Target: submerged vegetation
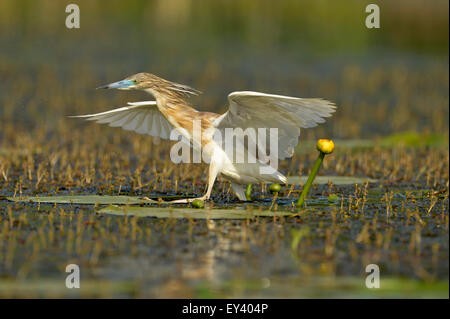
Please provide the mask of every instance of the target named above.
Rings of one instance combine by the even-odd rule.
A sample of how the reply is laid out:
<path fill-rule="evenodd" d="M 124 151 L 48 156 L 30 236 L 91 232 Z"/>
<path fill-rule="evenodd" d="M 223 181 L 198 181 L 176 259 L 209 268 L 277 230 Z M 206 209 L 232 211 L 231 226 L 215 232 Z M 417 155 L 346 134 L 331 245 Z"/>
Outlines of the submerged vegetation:
<path fill-rule="evenodd" d="M 332 1 L 306 3 L 304 8 L 295 1 L 285 1 L 273 11 L 269 2 L 256 8 L 247 0 L 228 6 L 222 1 L 199 5 L 192 1 L 134 1 L 131 5 L 115 0 L 106 9 L 92 1 L 79 1 L 83 16 L 81 29 L 70 31 L 58 26 L 64 16 L 63 3 L 43 1 L 37 10 L 33 1 L 1 1 L 0 6 L 0 119 L 0 297 L 9 297 L 288 297 L 448 297 L 449 262 L 448 33 L 448 1 L 426 3 L 428 10 L 422 10 L 421 1 L 384 3 L 383 28 L 375 32 L 360 28 L 363 9 L 357 0 L 347 7 L 335 6 Z M 71 115 L 98 112 L 148 97 L 135 92 L 97 92 L 93 88 L 140 71 L 148 71 L 194 87 L 206 93 L 190 101 L 203 110 L 225 111 L 226 95 L 233 90 L 250 90 L 304 97 L 323 97 L 339 105 L 336 114 L 324 125 L 302 131 L 301 141 L 292 159 L 281 161 L 279 169 L 288 177 L 288 186 L 252 185 L 247 193 L 252 202 L 237 202 L 226 181 L 216 181 L 211 201 L 198 208 L 163 203 L 176 198 L 200 196 L 206 190 L 206 164 L 174 164 L 169 159 L 170 142 L 65 117 Z M 303 209 L 294 207 L 317 157 L 316 139 L 332 137 L 336 145 L 334 152 L 326 156 Z M 79 264 L 82 274 L 81 289 L 65 289 L 66 264 Z M 378 264 L 381 272 L 381 289 L 367 289 L 364 284 L 367 264 Z M 50 10 L 53 14 L 39 15 L 40 10 Z"/>

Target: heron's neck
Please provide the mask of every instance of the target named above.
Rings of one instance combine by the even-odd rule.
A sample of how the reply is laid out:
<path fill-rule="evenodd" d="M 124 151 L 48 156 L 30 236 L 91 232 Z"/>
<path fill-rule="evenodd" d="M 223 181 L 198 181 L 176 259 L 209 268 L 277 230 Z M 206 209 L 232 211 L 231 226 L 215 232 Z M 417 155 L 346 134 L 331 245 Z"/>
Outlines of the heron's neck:
<path fill-rule="evenodd" d="M 199 124 L 202 131 L 202 144 L 206 143 L 210 139 L 203 134 L 211 127 L 211 121 L 219 115 L 212 113 L 200 112 L 192 107 L 182 98 L 178 96 L 154 91 L 150 89 L 146 91 L 155 97 L 158 109 L 162 113 L 172 126 L 186 130 L 190 136 L 184 136 L 189 139 L 192 140 L 194 125 L 198 128 Z"/>
<path fill-rule="evenodd" d="M 185 115 L 188 114 L 193 114 L 198 112 L 193 108 L 182 98 L 176 95 L 165 92 L 160 92 L 150 89 L 146 89 L 145 91 L 150 94 L 156 99 L 157 105 L 160 111 L 164 114 L 167 112 L 179 112 Z"/>
<path fill-rule="evenodd" d="M 181 127 L 187 129 L 189 132 L 192 128 L 192 121 L 196 119 L 199 112 L 193 108 L 183 99 L 178 96 L 161 92 L 157 92 L 150 89 L 145 90 L 152 95 L 153 95 L 156 100 L 158 109 L 174 127 Z"/>

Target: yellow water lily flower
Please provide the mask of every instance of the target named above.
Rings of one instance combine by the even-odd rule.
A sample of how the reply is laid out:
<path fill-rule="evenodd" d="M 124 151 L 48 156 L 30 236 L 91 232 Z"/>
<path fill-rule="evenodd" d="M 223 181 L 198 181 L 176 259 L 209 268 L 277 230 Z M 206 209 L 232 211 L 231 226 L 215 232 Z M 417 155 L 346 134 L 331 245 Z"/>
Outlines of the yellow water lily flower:
<path fill-rule="evenodd" d="M 321 152 L 325 154 L 329 154 L 333 152 L 334 148 L 334 143 L 332 140 L 326 139 L 319 139 L 317 143 L 317 149 Z"/>

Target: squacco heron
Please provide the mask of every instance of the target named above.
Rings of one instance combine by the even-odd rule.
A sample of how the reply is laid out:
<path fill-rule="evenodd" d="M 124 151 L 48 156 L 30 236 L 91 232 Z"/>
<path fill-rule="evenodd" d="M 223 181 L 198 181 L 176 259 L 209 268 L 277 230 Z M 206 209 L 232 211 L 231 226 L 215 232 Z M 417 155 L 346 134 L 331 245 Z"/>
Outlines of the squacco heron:
<path fill-rule="evenodd" d="M 215 180 L 220 175 L 230 182 L 233 190 L 240 200 L 246 200 L 244 185 L 256 183 L 279 183 L 286 184 L 287 178 L 276 169 L 267 164 L 267 159 L 257 158 L 253 161 L 236 162 L 225 150 L 222 144 L 214 142 L 213 135 L 218 132 L 225 133 L 227 128 L 239 128 L 243 130 L 265 128 L 277 128 L 277 139 L 276 158 L 281 160 L 292 157 L 300 136 L 300 129 L 313 127 L 320 123 L 325 122 L 325 118 L 330 117 L 336 108 L 334 104 L 326 100 L 314 98 L 300 98 L 247 91 L 232 92 L 228 96 L 229 108 L 224 114 L 196 111 L 187 101 L 188 96 L 201 94 L 200 92 L 188 86 L 169 81 L 148 73 L 138 73 L 118 82 L 99 87 L 105 89 L 134 90 L 143 90 L 154 97 L 154 101 L 130 102 L 127 106 L 101 113 L 77 116 L 102 123 L 107 123 L 111 126 L 134 131 L 140 134 L 146 134 L 164 139 L 174 139 L 170 133 L 174 130 L 187 140 L 191 147 L 204 147 L 209 163 L 208 185 L 206 194 L 199 199 L 209 200 Z M 200 123 L 201 139 L 194 139 L 194 123 Z M 195 199 L 177 200 L 177 202 L 189 202 Z M 258 140 L 257 147 L 261 146 Z"/>

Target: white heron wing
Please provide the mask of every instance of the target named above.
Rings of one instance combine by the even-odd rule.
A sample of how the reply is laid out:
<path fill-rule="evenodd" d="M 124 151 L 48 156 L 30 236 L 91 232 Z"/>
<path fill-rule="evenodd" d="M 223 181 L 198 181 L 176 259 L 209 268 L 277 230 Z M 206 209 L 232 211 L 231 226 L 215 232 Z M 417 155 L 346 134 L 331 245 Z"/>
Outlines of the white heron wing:
<path fill-rule="evenodd" d="M 247 91 L 239 91 L 228 94 L 229 106 L 228 111 L 215 120 L 214 124 L 218 129 L 233 128 L 241 128 L 244 130 L 248 128 L 253 128 L 257 131 L 258 128 L 278 128 L 278 158 L 281 159 L 292 157 L 300 135 L 300 128 L 308 128 L 317 126 L 317 124 L 325 122 L 325 118 L 330 117 L 337 107 L 331 102 L 326 100 L 314 98 L 300 98 Z M 269 133 L 267 133 L 267 144 L 269 144 Z"/>
<path fill-rule="evenodd" d="M 90 121 L 95 121 L 98 123 L 106 123 L 113 127 L 121 127 L 126 130 L 134 131 L 140 134 L 145 134 L 165 139 L 170 139 L 171 130 L 174 128 L 165 117 L 158 109 L 155 101 L 142 101 L 140 102 L 129 102 L 127 106 L 100 113 L 75 116 L 70 116 L 74 118 L 84 118 Z"/>

